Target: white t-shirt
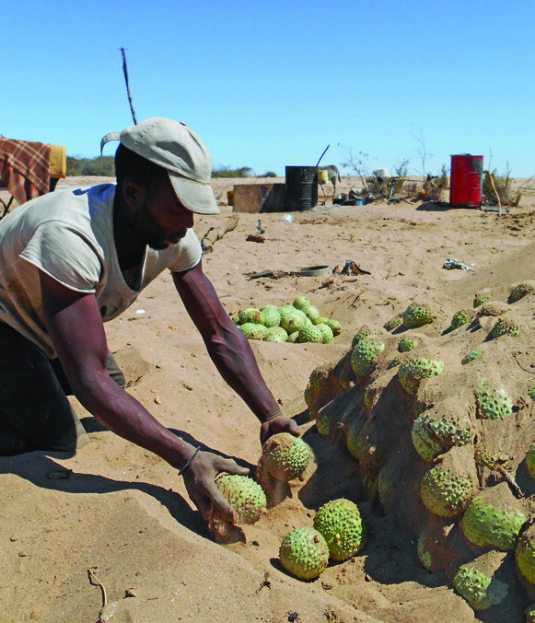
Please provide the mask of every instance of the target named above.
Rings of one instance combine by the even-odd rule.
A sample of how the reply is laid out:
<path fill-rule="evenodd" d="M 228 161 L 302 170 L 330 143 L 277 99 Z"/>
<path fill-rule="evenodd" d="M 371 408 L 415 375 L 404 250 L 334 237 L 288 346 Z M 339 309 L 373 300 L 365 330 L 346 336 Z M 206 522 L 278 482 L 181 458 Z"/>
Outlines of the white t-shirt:
<path fill-rule="evenodd" d="M 36 344 L 50 357 L 55 357 L 56 353 L 43 318 L 40 290 L 39 268 L 70 289 L 96 295 L 103 322 L 113 319 L 129 307 L 136 299 L 141 291 L 166 268 L 178 273 L 198 265 L 202 255 L 201 245 L 193 230 L 189 229 L 186 236 L 178 243 L 158 251 L 147 247 L 134 285 L 131 273 L 127 282 L 120 268 L 113 235 L 113 207 L 116 185 L 106 184 L 85 189 L 55 191 L 28 202 L 13 211 L 0 221 L 0 321 L 5 322 Z"/>

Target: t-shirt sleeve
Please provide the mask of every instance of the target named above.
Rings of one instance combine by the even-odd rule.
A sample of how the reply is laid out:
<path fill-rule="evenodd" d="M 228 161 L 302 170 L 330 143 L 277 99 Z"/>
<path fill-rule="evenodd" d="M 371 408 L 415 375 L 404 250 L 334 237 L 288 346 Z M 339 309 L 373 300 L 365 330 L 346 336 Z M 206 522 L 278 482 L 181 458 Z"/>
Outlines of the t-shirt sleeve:
<path fill-rule="evenodd" d="M 75 229 L 53 222 L 44 223 L 37 227 L 20 255 L 24 259 L 52 277 L 56 280 L 70 289 L 81 292 L 94 293 L 102 275 L 103 265 L 94 247 Z"/>
<path fill-rule="evenodd" d="M 202 257 L 202 248 L 199 240 L 193 229 L 188 229 L 186 236 L 181 240 L 180 244 L 175 245 L 176 249 L 174 257 L 172 259 L 168 264 L 168 268 L 173 272 L 180 272 L 191 269 L 199 263 Z"/>

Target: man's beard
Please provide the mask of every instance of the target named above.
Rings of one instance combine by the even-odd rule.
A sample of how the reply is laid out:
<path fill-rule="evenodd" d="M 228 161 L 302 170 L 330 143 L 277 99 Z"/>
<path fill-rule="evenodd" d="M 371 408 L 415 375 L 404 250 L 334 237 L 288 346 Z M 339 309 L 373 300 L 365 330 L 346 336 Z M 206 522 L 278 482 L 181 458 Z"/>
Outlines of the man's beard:
<path fill-rule="evenodd" d="M 171 244 L 176 244 L 168 240 L 170 236 L 164 229 L 160 227 L 148 213 L 144 206 L 135 213 L 131 225 L 138 236 L 146 245 L 155 250 L 162 250 L 166 248 Z M 187 228 L 181 228 L 172 236 L 183 239 L 187 232 Z"/>

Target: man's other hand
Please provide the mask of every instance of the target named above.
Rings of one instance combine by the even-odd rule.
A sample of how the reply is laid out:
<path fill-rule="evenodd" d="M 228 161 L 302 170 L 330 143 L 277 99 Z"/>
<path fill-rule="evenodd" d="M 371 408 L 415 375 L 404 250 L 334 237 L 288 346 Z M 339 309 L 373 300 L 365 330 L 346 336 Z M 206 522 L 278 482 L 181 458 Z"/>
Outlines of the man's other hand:
<path fill-rule="evenodd" d="M 234 512 L 221 493 L 215 481 L 219 473 L 226 473 L 247 476 L 250 470 L 240 466 L 234 461 L 209 452 L 200 451 L 183 473 L 184 481 L 188 494 L 203 517 L 207 521 L 211 504 L 218 508 L 223 516 L 227 521 L 234 522 Z"/>
<path fill-rule="evenodd" d="M 260 435 L 260 439 L 262 446 L 272 435 L 283 432 L 287 432 L 299 438 L 300 434 L 297 423 L 293 419 L 285 417 L 284 415 L 280 414 L 281 415 L 274 416 L 270 418 L 261 425 Z"/>

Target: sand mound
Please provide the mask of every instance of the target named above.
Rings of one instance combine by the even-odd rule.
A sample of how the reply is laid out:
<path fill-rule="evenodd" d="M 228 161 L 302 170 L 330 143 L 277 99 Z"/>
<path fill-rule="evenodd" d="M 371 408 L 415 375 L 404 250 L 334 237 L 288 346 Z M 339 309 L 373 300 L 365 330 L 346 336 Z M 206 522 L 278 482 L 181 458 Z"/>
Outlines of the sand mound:
<path fill-rule="evenodd" d="M 467 300 L 474 299 L 474 287 L 483 289 L 492 275 L 493 288 L 487 289 L 489 296 L 505 299 L 481 304 L 455 330 L 447 320 L 448 315 L 436 300 L 433 320 L 417 328 L 418 338 L 412 338 L 413 349 L 400 353 L 400 343 L 411 338 L 416 330 L 403 323 L 389 333 L 381 327 L 360 329 L 351 351 L 329 370 L 322 366 L 311 374 L 307 391 L 308 410 L 315 417 L 318 431 L 345 446 L 358 463 L 358 480 L 368 500 L 377 501 L 383 511 L 411 531 L 421 565 L 430 571 L 442 573 L 452 587 L 461 566 L 492 550 L 506 552 L 491 575 L 508 587 L 498 602 L 485 607 L 487 620 L 502 621 L 514 611 L 519 618 L 529 598 L 535 594 L 533 587 L 515 568 L 515 551 L 520 534 L 533 518 L 535 485 L 526 468 L 526 456 L 535 442 L 535 380 L 533 375 L 535 298 L 531 292 L 511 304 L 510 266 L 533 253 L 533 246 L 507 260 L 486 269 L 476 282 L 467 277 L 454 288 Z M 347 390 L 349 368 L 354 373 Z"/>

